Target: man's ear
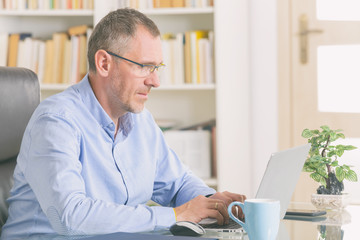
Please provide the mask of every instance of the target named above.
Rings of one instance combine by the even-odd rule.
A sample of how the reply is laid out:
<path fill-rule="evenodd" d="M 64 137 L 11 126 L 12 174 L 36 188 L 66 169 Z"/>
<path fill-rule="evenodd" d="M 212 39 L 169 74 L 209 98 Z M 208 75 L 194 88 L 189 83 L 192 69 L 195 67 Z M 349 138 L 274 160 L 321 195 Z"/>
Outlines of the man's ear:
<path fill-rule="evenodd" d="M 104 77 L 107 76 L 108 76 L 110 69 L 112 66 L 113 62 L 110 55 L 104 50 L 98 50 L 95 54 L 95 62 L 97 73 Z"/>

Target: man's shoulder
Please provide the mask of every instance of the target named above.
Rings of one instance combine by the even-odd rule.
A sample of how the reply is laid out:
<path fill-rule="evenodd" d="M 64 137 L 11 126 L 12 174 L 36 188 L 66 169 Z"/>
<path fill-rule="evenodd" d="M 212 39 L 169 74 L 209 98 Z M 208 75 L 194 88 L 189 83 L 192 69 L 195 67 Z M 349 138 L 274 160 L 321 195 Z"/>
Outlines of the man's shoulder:
<path fill-rule="evenodd" d="M 83 108 L 83 103 L 79 95 L 71 88 L 68 89 L 62 92 L 51 96 L 47 98 L 42 101 L 41 102 L 35 112 L 39 115 L 47 114 L 62 115 L 67 115 L 72 112 L 74 113 Z"/>

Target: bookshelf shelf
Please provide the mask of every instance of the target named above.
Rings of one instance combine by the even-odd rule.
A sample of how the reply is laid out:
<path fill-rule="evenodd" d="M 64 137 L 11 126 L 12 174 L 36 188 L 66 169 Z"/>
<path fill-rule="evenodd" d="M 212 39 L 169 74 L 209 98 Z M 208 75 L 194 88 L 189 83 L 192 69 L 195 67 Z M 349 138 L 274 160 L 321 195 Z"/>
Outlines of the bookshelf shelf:
<path fill-rule="evenodd" d="M 0 16 L 32 16 L 36 17 L 43 16 L 49 17 L 54 16 L 93 16 L 94 12 L 93 10 L 0 10 Z"/>
<path fill-rule="evenodd" d="M 166 90 L 215 90 L 215 84 L 183 84 L 181 85 L 160 85 L 160 87 L 153 90 L 159 91 Z"/>
<path fill-rule="evenodd" d="M 205 90 L 215 90 L 216 88 L 215 84 L 184 84 L 182 85 L 164 85 L 154 89 L 152 90 L 159 91 L 172 91 L 170 90 L 179 91 L 185 91 L 192 90 L 190 91 Z M 45 91 L 49 90 L 50 91 L 62 91 L 72 85 L 68 84 L 41 84 L 41 90 Z"/>
<path fill-rule="evenodd" d="M 205 7 L 201 8 L 164 8 L 158 9 L 138 9 L 145 14 L 150 15 L 178 15 L 197 14 L 212 14 L 215 12 L 214 11 L 213 7 Z"/>
<path fill-rule="evenodd" d="M 41 84 L 40 86 L 41 90 L 58 91 L 62 91 L 69 87 L 70 86 L 72 85 L 69 84 Z"/>

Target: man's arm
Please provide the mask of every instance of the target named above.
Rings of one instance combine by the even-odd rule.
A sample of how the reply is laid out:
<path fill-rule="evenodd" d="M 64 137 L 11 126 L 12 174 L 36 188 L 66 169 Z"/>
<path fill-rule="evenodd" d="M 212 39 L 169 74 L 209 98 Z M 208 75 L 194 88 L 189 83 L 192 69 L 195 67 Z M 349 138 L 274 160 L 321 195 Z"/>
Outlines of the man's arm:
<path fill-rule="evenodd" d="M 80 154 L 85 154 L 80 152 L 80 147 L 81 135 L 69 118 L 65 120 L 63 116 L 43 115 L 36 122 L 32 127 L 30 131 L 31 144 L 24 154 L 24 158 L 21 165 L 26 179 L 37 198 L 31 201 L 38 201 L 44 214 L 46 215 L 54 230 L 60 234 L 66 235 L 81 234 L 95 234 L 122 231 L 134 232 L 137 231 L 149 231 L 159 227 L 165 227 L 176 221 L 173 209 L 169 207 L 149 207 L 145 205 L 129 206 L 119 203 L 105 201 L 93 198 L 86 193 L 86 183 L 82 176 L 83 166 L 79 159 Z"/>
<path fill-rule="evenodd" d="M 167 147 L 167 153 L 158 166 L 158 180 L 155 185 L 153 200 L 163 205 L 166 205 L 170 203 L 171 206 L 175 206 L 175 210 L 177 217 L 177 221 L 189 221 L 198 222 L 205 218 L 216 218 L 219 224 L 223 224 L 229 222 L 229 216 L 227 212 L 227 206 L 234 201 L 240 201 L 242 202 L 247 198 L 243 195 L 226 192 L 220 193 L 209 187 L 199 178 L 192 174 L 181 162 L 174 151 Z"/>

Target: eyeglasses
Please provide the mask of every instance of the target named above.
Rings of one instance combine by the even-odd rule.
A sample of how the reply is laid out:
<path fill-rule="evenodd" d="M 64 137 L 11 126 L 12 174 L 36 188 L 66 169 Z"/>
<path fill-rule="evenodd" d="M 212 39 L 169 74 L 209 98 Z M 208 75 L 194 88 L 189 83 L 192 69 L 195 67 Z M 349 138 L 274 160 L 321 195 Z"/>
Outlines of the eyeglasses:
<path fill-rule="evenodd" d="M 161 63 L 158 65 L 142 64 L 131 60 L 120 56 L 116 54 L 109 51 L 105 51 L 109 54 L 116 57 L 127 61 L 137 65 L 137 66 L 138 67 L 134 68 L 134 72 L 137 76 L 141 77 L 145 77 L 148 76 L 156 70 L 159 72 L 161 70 L 166 66 L 165 64 Z"/>

